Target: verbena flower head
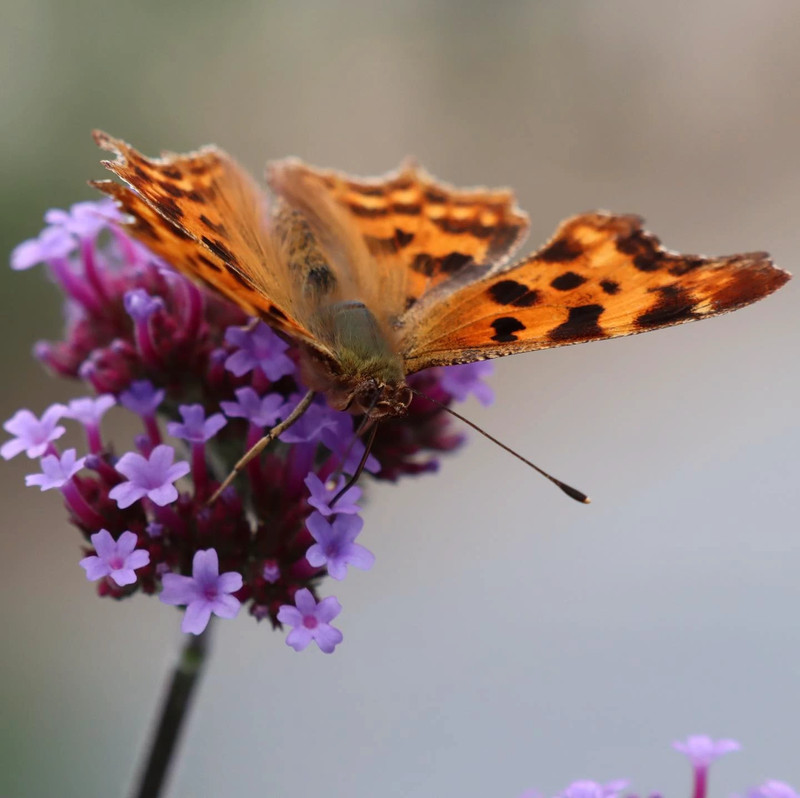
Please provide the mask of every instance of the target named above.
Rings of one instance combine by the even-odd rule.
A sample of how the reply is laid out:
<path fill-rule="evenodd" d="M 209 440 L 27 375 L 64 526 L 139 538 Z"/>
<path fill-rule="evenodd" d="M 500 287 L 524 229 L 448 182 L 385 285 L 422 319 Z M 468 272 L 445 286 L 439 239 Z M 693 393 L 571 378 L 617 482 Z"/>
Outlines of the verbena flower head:
<path fill-rule="evenodd" d="M 102 597 L 126 598 L 137 593 L 160 594 L 165 603 L 185 605 L 184 631 L 199 632 L 212 614 L 231 618 L 242 604 L 255 619 L 294 626 L 286 642 L 298 650 L 314 639 L 323 650 L 332 651 L 342 637 L 329 623 L 340 612 L 336 598 L 319 598 L 327 575 L 343 578 L 352 566 L 369 569 L 374 558 L 355 538 L 381 533 L 377 526 L 362 532 L 361 503 L 366 474 L 359 485 L 333 501 L 362 458 L 364 444 L 354 438 L 356 418 L 331 409 L 320 395 L 301 419 L 264 450 L 214 502 L 209 501 L 225 476 L 265 429 L 286 418 L 307 391 L 299 374 L 297 347 L 219 296 L 202 291 L 124 232 L 115 205 L 105 200 L 48 212 L 44 232 L 13 250 L 12 266 L 20 270 L 42 264 L 65 295 L 68 314 L 63 340 L 37 343 L 34 354 L 54 374 L 85 383 L 87 396 L 45 410 L 41 418 L 23 409 L 5 423 L 8 439 L 0 452 L 7 459 L 23 452 L 40 461 L 40 472 L 28 474 L 27 484 L 62 492 L 69 519 L 83 536 L 86 552 L 82 564 Z M 442 408 L 415 396 L 405 417 L 381 421 L 366 470 L 377 479 L 394 481 L 405 475 L 436 471 L 439 455 L 461 444 Z M 471 367 L 437 368 L 410 377 L 409 384 L 445 404 L 472 394 L 487 402 L 491 394 L 481 380 L 491 367 L 481 363 Z M 139 417 L 140 432 L 133 441 L 115 440 L 100 418 L 114 404 Z M 56 443 L 71 423 L 86 433 L 87 450 L 58 451 Z"/>
<path fill-rule="evenodd" d="M 201 633 L 211 617 L 232 618 L 246 605 L 255 618 L 290 626 L 286 642 L 297 651 L 313 643 L 330 654 L 344 637 L 332 624 L 342 610 L 336 597 L 318 597 L 327 575 L 344 577 L 348 565 L 370 567 L 373 555 L 354 541 L 363 530 L 356 488 L 332 502 L 364 451 L 360 442 L 353 443 L 354 418 L 332 410 L 321 399 L 211 504 L 208 497 L 249 446 L 254 428 L 268 426 L 288 413 L 306 391 L 296 367 L 296 349 L 263 324 L 255 324 L 237 307 L 192 285 L 116 226 L 119 215 L 112 203 L 101 201 L 46 214 L 47 228 L 35 239 L 20 244 L 12 254 L 12 268 L 24 271 L 42 263 L 64 294 L 68 309 L 63 340 L 37 343 L 35 354 L 53 374 L 83 382 L 97 397 L 46 409 L 41 418 L 21 409 L 3 426 L 12 437 L 0 449 L 5 460 L 23 452 L 40 462 L 41 473 L 27 475 L 27 485 L 62 491 L 69 519 L 92 549 L 79 562 L 102 596 L 117 598 L 158 593 L 164 604 L 186 607 L 182 627 L 187 633 Z M 405 417 L 388 419 L 380 425 L 368 468 L 377 479 L 394 481 L 406 475 L 436 471 L 439 453 L 455 449 L 461 442 L 441 408 L 415 396 Z M 64 418 L 94 429 L 114 400 L 145 421 L 145 438 L 113 445 L 90 436 L 89 454 L 57 450 L 55 442 L 65 433 Z M 475 364 L 412 375 L 411 386 L 446 404 L 472 395 L 486 404 L 492 395 L 482 381 L 491 364 Z M 695 796 L 705 798 L 705 773 L 715 759 L 738 748 L 738 742 L 695 736 L 675 747 L 688 755 L 697 775 Z M 561 791 L 563 798 L 613 798 L 624 786 L 578 781 Z M 794 788 L 780 781 L 767 781 L 751 793 L 759 798 L 798 798 Z M 184 453 L 160 441 L 164 425 L 171 436 L 189 444 Z"/>
<path fill-rule="evenodd" d="M 708 769 L 712 762 L 727 753 L 741 749 L 739 743 L 729 739 L 715 741 L 704 735 L 690 736 L 685 742 L 673 742 L 673 747 L 687 755 L 693 767 L 695 776 L 692 792 L 692 798 L 708 798 Z M 663 793 L 656 791 L 641 793 L 631 792 L 627 789 L 629 782 L 621 779 L 606 783 L 587 780 L 574 781 L 558 793 L 554 798 L 618 798 L 623 792 L 626 798 L 660 798 Z M 800 798 L 800 794 L 790 785 L 784 782 L 773 780 L 768 780 L 758 787 L 746 792 L 746 798 Z M 529 789 L 517 795 L 517 798 L 545 798 L 544 794 L 535 789 Z M 740 798 L 734 795 L 729 798 Z"/>

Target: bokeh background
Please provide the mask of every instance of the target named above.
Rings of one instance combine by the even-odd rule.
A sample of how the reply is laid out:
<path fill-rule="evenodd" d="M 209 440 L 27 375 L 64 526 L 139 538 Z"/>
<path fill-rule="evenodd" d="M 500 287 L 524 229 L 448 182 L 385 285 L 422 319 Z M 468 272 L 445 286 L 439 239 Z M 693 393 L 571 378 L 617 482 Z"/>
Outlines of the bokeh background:
<path fill-rule="evenodd" d="M 218 625 L 214 653 L 170 783 L 170 798 L 223 796 L 515 796 L 530 786 L 552 795 L 572 779 L 630 777 L 636 790 L 688 795 L 690 770 L 668 743 L 693 731 L 738 738 L 745 748 L 713 771 L 714 794 L 724 795 L 772 776 L 800 784 L 800 654 L 797 504 L 800 448 L 797 308 L 800 282 L 764 302 L 720 319 L 638 337 L 513 357 L 497 364 L 494 407 L 467 406 L 469 417 L 593 497 L 591 507 L 578 506 L 483 439 L 444 462 L 439 475 L 372 490 L 363 542 L 377 554 L 376 568 L 335 585 L 346 641 L 333 656 L 292 652 L 277 633 L 245 616 Z M 85 179 L 104 175 L 88 131 L 101 126 L 152 154 L 217 142 L 258 173 L 267 158 L 296 154 L 313 163 L 363 174 L 383 172 L 411 152 L 436 175 L 456 184 L 513 185 L 532 222 L 530 248 L 545 240 L 564 216 L 600 207 L 641 213 L 671 249 L 716 254 L 767 248 L 789 270 L 800 258 L 800 5 L 794 0 L 696 0 L 690 3 L 598 2 L 204 2 L 5 0 L 0 37 L 0 191 L 2 252 L 38 231 L 43 211 L 93 196 Z M 120 604 L 98 600 L 79 566 L 79 536 L 66 525 L 57 495 L 23 489 L 31 464 L 18 459 L 3 466 L 0 601 L 2 620 L 0 791 L 2 797 L 125 795 L 179 640 L 177 612 L 142 597 Z M 59 298 L 42 271 L 2 272 L 2 419 L 22 405 L 36 411 L 81 391 L 44 374 L 28 355 L 36 339 L 58 337 L 62 322 Z"/>

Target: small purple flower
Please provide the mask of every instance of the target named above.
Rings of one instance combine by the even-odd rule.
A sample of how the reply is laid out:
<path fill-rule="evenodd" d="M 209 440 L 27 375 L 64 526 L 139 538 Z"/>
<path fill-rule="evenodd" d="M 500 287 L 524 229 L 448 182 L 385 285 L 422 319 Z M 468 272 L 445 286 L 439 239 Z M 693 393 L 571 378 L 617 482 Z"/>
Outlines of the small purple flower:
<path fill-rule="evenodd" d="M 440 386 L 457 401 L 465 401 L 471 392 L 484 407 L 490 405 L 494 399 L 493 390 L 481 380 L 493 372 L 493 364 L 488 361 L 479 361 L 472 363 L 445 367 L 441 368 Z"/>
<path fill-rule="evenodd" d="M 339 413 L 331 409 L 326 403 L 313 402 L 303 415 L 288 429 L 283 432 L 278 439 L 285 443 L 318 443 L 324 430 L 336 430 L 340 423 L 338 417 Z M 302 398 L 298 395 L 294 395 L 287 401 L 287 414 L 293 410 Z"/>
<path fill-rule="evenodd" d="M 116 541 L 106 529 L 102 529 L 90 537 L 97 556 L 89 556 L 81 560 L 79 564 L 85 569 L 88 581 L 93 581 L 108 576 L 120 587 L 135 583 L 137 579 L 135 570 L 149 564 L 150 556 L 148 550 L 136 549 L 137 537 L 132 531 L 124 531 Z"/>
<path fill-rule="evenodd" d="M 569 785 L 559 794 L 559 798 L 616 798 L 619 793 L 626 788 L 629 782 L 626 780 L 617 780 L 604 784 L 587 780 L 581 780 L 573 782 Z"/>
<path fill-rule="evenodd" d="M 344 637 L 339 630 L 330 626 L 330 622 L 341 612 L 341 605 L 335 597 L 327 597 L 317 603 L 308 588 L 302 588 L 295 593 L 295 606 L 282 605 L 278 611 L 277 618 L 279 622 L 294 627 L 287 636 L 286 643 L 296 651 L 300 651 L 306 648 L 313 639 L 322 652 L 331 653 Z"/>
<path fill-rule="evenodd" d="M 155 447 L 148 458 L 133 452 L 125 453 L 116 464 L 116 470 L 128 478 L 128 481 L 115 486 L 109 493 L 109 497 L 117 501 L 118 506 L 122 509 L 129 507 L 141 498 L 146 496 L 158 506 L 166 506 L 177 499 L 179 493 L 172 483 L 189 473 L 190 467 L 187 462 L 181 461 L 173 464 L 175 453 L 173 447 L 162 444 Z"/>
<path fill-rule="evenodd" d="M 214 548 L 196 551 L 193 560 L 193 573 L 192 577 L 169 573 L 163 576 L 163 589 L 159 599 L 163 602 L 172 605 L 186 605 L 186 611 L 181 628 L 184 633 L 200 634 L 206 628 L 212 613 L 223 618 L 235 618 L 242 603 L 231 594 L 242 588 L 243 580 L 240 573 L 233 571 L 219 574 L 219 564 L 217 552 Z"/>
<path fill-rule="evenodd" d="M 361 489 L 355 485 L 346 491 L 331 509 L 330 503 L 346 483 L 344 477 L 340 477 L 334 485 L 330 481 L 323 483 L 317 475 L 312 472 L 305 478 L 305 483 L 309 490 L 310 496 L 307 501 L 313 507 L 321 514 L 326 517 L 336 514 L 356 514 L 361 511 L 357 503 L 362 493 Z"/>
<path fill-rule="evenodd" d="M 288 414 L 288 405 L 279 394 L 271 393 L 261 399 L 254 389 L 249 387 L 245 387 L 234 391 L 238 401 L 224 401 L 219 404 L 225 413 L 232 418 L 245 418 L 254 425 L 262 428 L 271 427 L 282 417 Z"/>
<path fill-rule="evenodd" d="M 263 579 L 272 585 L 280 579 L 281 573 L 278 563 L 274 560 L 267 560 L 264 564 L 262 573 Z"/>
<path fill-rule="evenodd" d="M 64 413 L 64 417 L 75 420 L 86 426 L 95 425 L 99 424 L 106 411 L 116 404 L 116 400 L 112 394 L 105 394 L 95 398 L 82 398 L 71 400 Z"/>
<path fill-rule="evenodd" d="M 348 564 L 363 570 L 369 570 L 374 563 L 374 555 L 361 545 L 353 543 L 363 527 L 363 519 L 352 515 L 336 516 L 332 524 L 321 515 L 314 511 L 306 521 L 306 526 L 316 543 L 309 548 L 306 554 L 307 561 L 314 567 L 326 567 L 330 576 L 338 580 L 345 579 Z"/>
<path fill-rule="evenodd" d="M 79 238 L 92 239 L 102 230 L 109 226 L 109 222 L 120 220 L 121 214 L 113 200 L 104 199 L 97 201 L 87 201 L 75 203 L 69 210 L 53 209 L 46 212 L 44 218 L 46 222 L 54 228 L 59 228 Z"/>
<path fill-rule="evenodd" d="M 154 414 L 166 395 L 166 390 L 157 388 L 148 380 L 139 380 L 131 383 L 128 389 L 122 392 L 119 397 L 121 403 L 124 407 L 141 416 L 148 417 Z"/>
<path fill-rule="evenodd" d="M 139 322 L 146 321 L 153 313 L 164 308 L 164 300 L 160 297 L 152 297 L 146 290 L 137 288 L 129 290 L 124 294 L 124 306 L 126 311 L 134 321 Z"/>
<path fill-rule="evenodd" d="M 108 409 L 116 404 L 116 400 L 112 394 L 105 394 L 95 398 L 83 398 L 72 400 L 69 404 L 64 416 L 82 423 L 86 430 L 90 452 L 98 454 L 102 448 L 99 425 L 102 417 Z"/>
<path fill-rule="evenodd" d="M 776 780 L 768 780 L 757 788 L 750 794 L 750 798 L 800 798 L 800 794 L 792 787 L 787 783 Z"/>
<path fill-rule="evenodd" d="M 40 486 L 41 491 L 62 487 L 79 471 L 84 467 L 86 458 L 76 459 L 76 449 L 68 449 L 60 457 L 56 455 L 46 455 L 41 460 L 42 473 L 29 475 L 25 477 L 26 486 Z"/>
<path fill-rule="evenodd" d="M 695 768 L 707 768 L 711 762 L 728 753 L 740 750 L 741 746 L 737 741 L 730 739 L 723 739 L 716 741 L 706 735 L 692 735 L 684 742 L 677 741 L 673 742 L 673 749 L 685 754 Z"/>
<path fill-rule="evenodd" d="M 12 418 L 5 422 L 3 426 L 5 430 L 16 437 L 4 443 L 0 450 L 0 456 L 7 460 L 24 451 L 32 459 L 40 457 L 47 451 L 53 441 L 61 437 L 66 431 L 64 427 L 56 424 L 67 412 L 67 407 L 62 404 L 54 404 L 45 411 L 40 420 L 28 409 L 18 410 Z"/>
<path fill-rule="evenodd" d="M 73 237 L 67 232 L 59 228 L 45 228 L 37 238 L 28 240 L 21 243 L 11 252 L 11 268 L 18 271 L 26 270 L 40 263 L 66 258 L 76 247 Z"/>
<path fill-rule="evenodd" d="M 191 405 L 182 405 L 178 408 L 184 423 L 174 422 L 168 422 L 167 431 L 171 436 L 195 443 L 202 443 L 207 441 L 215 435 L 228 423 L 222 413 L 216 413 L 206 419 L 204 407 L 198 403 Z"/>
<path fill-rule="evenodd" d="M 285 354 L 288 346 L 276 333 L 263 322 L 259 322 L 255 328 L 250 330 L 239 327 L 230 327 L 226 330 L 225 341 L 239 349 L 228 357 L 225 364 L 227 370 L 240 377 L 258 367 L 272 382 L 294 372 L 294 362 Z"/>

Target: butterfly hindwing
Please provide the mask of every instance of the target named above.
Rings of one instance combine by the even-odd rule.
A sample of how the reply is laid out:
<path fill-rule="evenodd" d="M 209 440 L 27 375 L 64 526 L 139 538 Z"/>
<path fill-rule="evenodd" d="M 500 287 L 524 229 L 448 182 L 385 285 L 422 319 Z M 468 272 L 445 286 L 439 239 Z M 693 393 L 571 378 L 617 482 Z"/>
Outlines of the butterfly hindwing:
<path fill-rule="evenodd" d="M 441 283 L 476 278 L 506 261 L 527 232 L 528 217 L 517 207 L 512 193 L 505 189 L 494 190 L 482 189 L 460 190 L 438 182 L 421 169 L 409 163 L 378 179 L 355 179 L 339 172 L 315 169 L 293 159 L 272 163 L 267 171 L 271 188 L 308 216 L 319 238 L 333 235 L 347 260 L 346 268 L 352 272 L 356 292 L 371 307 L 376 307 L 387 320 L 393 321 Z M 337 248 L 328 241 L 328 250 Z"/>
<path fill-rule="evenodd" d="M 469 362 L 521 352 L 632 334 L 708 317 L 747 305 L 778 289 L 790 276 L 773 266 L 765 253 L 750 253 L 717 258 L 681 255 L 664 250 L 657 238 L 643 230 L 639 217 L 592 212 L 565 221 L 545 248 L 523 261 L 449 293 L 443 290 L 416 315 L 412 309 L 403 331 L 402 351 L 408 374 L 430 366 Z"/>

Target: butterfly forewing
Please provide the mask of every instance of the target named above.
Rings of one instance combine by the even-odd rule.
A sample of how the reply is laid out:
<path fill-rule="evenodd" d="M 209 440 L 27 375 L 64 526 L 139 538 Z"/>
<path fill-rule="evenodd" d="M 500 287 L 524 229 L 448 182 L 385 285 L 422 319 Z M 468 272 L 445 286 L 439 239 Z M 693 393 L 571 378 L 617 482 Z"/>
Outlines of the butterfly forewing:
<path fill-rule="evenodd" d="M 747 305 L 774 291 L 790 279 L 788 274 L 774 267 L 764 252 L 714 258 L 680 255 L 661 248 L 659 240 L 642 229 L 639 217 L 593 213 L 577 216 L 562 224 L 551 241 L 538 253 L 506 269 L 448 294 L 442 292 L 416 314 L 412 309 L 403 332 L 403 354 L 408 374 L 430 366 L 469 362 L 521 352 L 632 334 L 708 317 Z"/>
<path fill-rule="evenodd" d="M 166 155 L 159 159 L 148 159 L 122 141 L 97 131 L 95 138 L 100 146 L 117 154 L 117 160 L 103 162 L 106 167 L 128 184 L 129 188 L 110 181 L 96 181 L 94 185 L 114 198 L 132 220 L 128 227 L 131 233 L 178 270 L 225 295 L 253 315 L 260 315 L 274 327 L 317 348 L 322 348 L 301 320 L 309 314 L 301 292 L 289 273 L 286 255 L 271 236 L 267 196 L 236 162 L 219 149 L 210 146 L 186 155 Z"/>

